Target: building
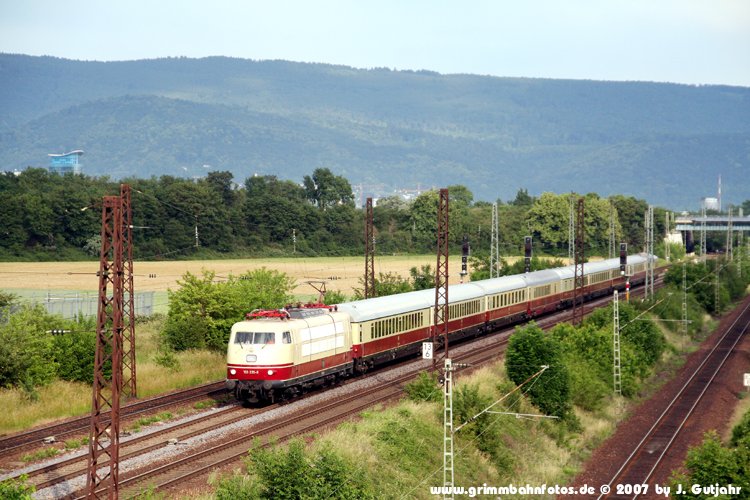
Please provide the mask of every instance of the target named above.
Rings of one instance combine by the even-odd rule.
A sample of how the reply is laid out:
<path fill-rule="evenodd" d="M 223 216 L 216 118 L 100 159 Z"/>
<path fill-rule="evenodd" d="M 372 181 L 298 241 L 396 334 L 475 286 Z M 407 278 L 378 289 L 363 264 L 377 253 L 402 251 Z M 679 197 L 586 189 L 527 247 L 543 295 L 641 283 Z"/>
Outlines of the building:
<path fill-rule="evenodd" d="M 80 157 L 83 155 L 84 151 L 80 150 L 75 150 L 68 153 L 62 154 L 47 154 L 50 158 L 50 164 L 48 168 L 50 173 L 63 174 L 70 173 L 77 174 L 81 174 L 82 166 L 80 162 Z"/>
<path fill-rule="evenodd" d="M 705 197 L 707 198 L 702 198 L 701 203 L 701 207 L 707 210 L 711 210 L 720 211 L 720 206 L 719 199 L 714 197 Z"/>

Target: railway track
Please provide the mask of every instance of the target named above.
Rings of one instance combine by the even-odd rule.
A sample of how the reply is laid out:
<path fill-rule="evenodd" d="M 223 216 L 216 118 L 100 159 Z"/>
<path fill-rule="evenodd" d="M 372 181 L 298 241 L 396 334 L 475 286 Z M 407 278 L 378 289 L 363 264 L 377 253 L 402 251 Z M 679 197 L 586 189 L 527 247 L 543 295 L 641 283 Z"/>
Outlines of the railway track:
<path fill-rule="evenodd" d="M 374 388 L 355 390 L 349 394 L 295 413 L 271 424 L 258 426 L 248 430 L 242 435 L 206 449 L 200 449 L 179 459 L 158 467 L 131 474 L 120 474 L 121 495 L 126 498 L 136 495 L 147 487 L 158 491 L 179 485 L 246 456 L 252 439 L 272 436 L 281 441 L 339 423 L 374 405 L 400 398 L 403 392 L 403 385 L 427 367 L 430 362 L 411 361 L 407 372 Z M 513 328 L 503 329 L 481 339 L 495 339 L 491 346 L 478 351 L 470 349 L 452 356 L 455 362 L 470 364 L 473 368 L 497 360 L 499 355 L 503 353 Z M 540 324 L 545 328 L 550 328 L 558 322 L 568 319 L 570 311 L 562 311 L 545 317 Z M 587 304 L 584 313 L 590 312 L 611 300 L 611 296 L 604 296 Z M 379 378 L 386 374 L 379 374 L 370 377 Z"/>
<path fill-rule="evenodd" d="M 403 384 L 425 368 L 418 363 L 407 361 L 417 367 L 395 381 L 387 383 L 381 388 L 385 393 L 366 397 L 364 391 L 356 392 L 347 399 L 348 403 L 341 399 L 299 417 L 300 421 L 295 424 L 297 417 L 243 435 L 241 439 L 215 446 L 158 467 L 152 467 L 140 474 L 136 472 L 124 473 L 121 464 L 120 483 L 124 491 L 134 492 L 150 479 L 157 488 L 167 488 L 188 478 L 200 475 L 206 471 L 237 459 L 246 454 L 251 438 L 273 434 L 281 440 L 345 420 L 349 416 L 380 402 L 391 400 L 401 395 Z M 279 405 L 272 405 L 263 409 L 249 412 L 238 407 L 226 412 L 226 417 L 218 418 L 211 416 L 200 418 L 200 422 L 181 423 L 161 432 L 121 440 L 120 464 L 132 458 L 139 457 L 164 447 L 168 439 L 181 443 L 189 439 L 275 409 Z M 29 473 L 31 481 L 39 491 L 82 477 L 85 482 L 87 455 L 83 454 L 51 465 L 41 467 Z M 179 399 L 183 401 L 207 397 L 209 391 L 223 392 L 223 381 L 126 406 L 129 415 L 155 410 L 173 404 Z M 480 364 L 493 360 L 503 351 L 513 327 L 480 338 L 495 338 L 493 347 L 468 357 L 464 355 L 452 356 L 456 362 Z M 569 318 L 570 311 L 560 311 L 536 320 L 545 329 Z M 62 432 L 73 433 L 88 429 L 89 418 L 85 418 L 62 423 L 71 429 L 62 428 Z M 26 444 L 57 432 L 51 427 L 41 429 L 11 438 L 26 437 Z M 584 310 L 586 314 L 612 299 L 608 295 L 587 303 Z M 72 489 L 53 493 L 55 498 L 72 498 L 75 494 Z M 339 412 L 338 416 L 322 417 L 331 413 Z M 309 419 L 312 423 L 304 425 L 304 419 Z M 632 294 L 635 298 L 639 292 L 635 289 Z M 182 472 L 170 472 L 175 468 Z M 18 446 L 25 446 L 22 441 Z M 369 377 L 380 377 L 376 374 Z"/>
<path fill-rule="evenodd" d="M 298 412 L 293 412 L 281 419 L 275 419 L 272 423 L 255 426 L 239 436 L 207 449 L 200 449 L 178 460 L 131 475 L 120 475 L 121 494 L 125 499 L 134 496 L 147 487 L 157 490 L 163 490 L 183 483 L 245 456 L 253 439 L 273 436 L 278 441 L 283 441 L 340 423 L 370 407 L 399 399 L 403 393 L 403 386 L 428 366 L 429 362 L 414 362 L 406 372 L 372 387 L 316 404 Z M 504 349 L 508 339 L 507 335 L 500 338 L 492 348 L 477 352 L 469 352 L 453 357 L 457 362 L 466 363 L 476 367 L 495 360 Z M 73 498 L 84 498 L 84 496 L 74 496 Z"/>
<path fill-rule="evenodd" d="M 6 457 L 22 450 L 38 444 L 46 437 L 53 435 L 58 442 L 62 438 L 80 434 L 87 434 L 90 426 L 90 416 L 86 416 L 71 419 L 52 425 L 34 429 L 0 438 L 0 458 Z M 224 381 L 219 381 L 163 395 L 134 402 L 123 406 L 120 411 L 121 418 L 134 417 L 143 413 L 156 411 L 177 404 L 185 403 L 225 394 Z M 107 411 L 105 418 L 109 415 Z"/>
<path fill-rule="evenodd" d="M 735 347 L 750 328 L 750 302 L 746 301 L 741 312 L 721 336 L 653 424 L 612 477 L 608 484 L 611 489 L 610 495 L 600 495 L 599 498 L 619 499 L 624 498 L 636 498 L 642 495 L 647 496 L 654 493 L 649 481 L 687 421 L 691 418 L 695 409 Z"/>

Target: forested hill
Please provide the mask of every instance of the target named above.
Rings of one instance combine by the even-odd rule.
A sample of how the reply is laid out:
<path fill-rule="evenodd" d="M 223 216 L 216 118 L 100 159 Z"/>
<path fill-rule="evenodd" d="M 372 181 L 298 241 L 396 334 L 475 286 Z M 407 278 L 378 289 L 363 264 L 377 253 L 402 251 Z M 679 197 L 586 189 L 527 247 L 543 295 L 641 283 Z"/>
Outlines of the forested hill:
<path fill-rule="evenodd" d="M 0 148 L 3 171 L 47 164 L 47 153 L 84 149 L 85 174 L 113 176 L 205 175 L 208 169 L 232 171 L 239 181 L 258 172 L 296 180 L 319 167 L 326 167 L 356 183 L 402 188 L 464 184 L 481 200 L 510 199 L 520 186 L 537 195 L 543 191 L 621 193 L 672 208 L 697 208 L 701 197 L 715 195 L 717 175 L 723 175 L 725 200 L 740 203 L 750 191 L 750 88 L 643 83 L 506 78 L 376 69 L 366 70 L 340 66 L 216 57 L 201 59 L 178 58 L 124 62 L 85 62 L 46 57 L 0 54 Z"/>

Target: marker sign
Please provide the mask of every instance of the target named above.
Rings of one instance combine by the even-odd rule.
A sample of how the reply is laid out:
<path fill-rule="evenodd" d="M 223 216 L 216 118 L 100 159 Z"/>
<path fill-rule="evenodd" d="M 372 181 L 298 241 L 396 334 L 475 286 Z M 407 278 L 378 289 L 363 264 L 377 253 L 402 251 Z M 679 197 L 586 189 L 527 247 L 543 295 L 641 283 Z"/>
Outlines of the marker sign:
<path fill-rule="evenodd" d="M 433 359 L 433 343 L 429 342 L 423 342 L 422 345 L 422 358 L 425 359 Z"/>
<path fill-rule="evenodd" d="M 745 388 L 746 387 L 750 387 L 750 373 L 745 373 L 744 376 L 743 380 Z"/>

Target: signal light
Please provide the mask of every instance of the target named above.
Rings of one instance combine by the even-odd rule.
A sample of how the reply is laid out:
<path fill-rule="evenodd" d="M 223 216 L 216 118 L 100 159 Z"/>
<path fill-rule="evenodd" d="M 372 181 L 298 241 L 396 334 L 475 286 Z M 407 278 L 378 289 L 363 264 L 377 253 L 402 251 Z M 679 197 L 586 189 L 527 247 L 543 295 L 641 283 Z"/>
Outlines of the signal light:
<path fill-rule="evenodd" d="M 624 275 L 626 271 L 627 261 L 627 244 L 625 243 L 621 243 L 620 246 L 620 272 Z"/>
<path fill-rule="evenodd" d="M 530 263 L 532 255 L 532 236 L 525 236 L 524 248 L 525 270 L 526 273 L 530 272 Z"/>
<path fill-rule="evenodd" d="M 470 246 L 468 236 L 464 234 L 462 245 L 462 259 L 461 270 L 460 274 L 462 278 L 468 274 L 467 267 L 467 262 L 470 250 Z"/>

